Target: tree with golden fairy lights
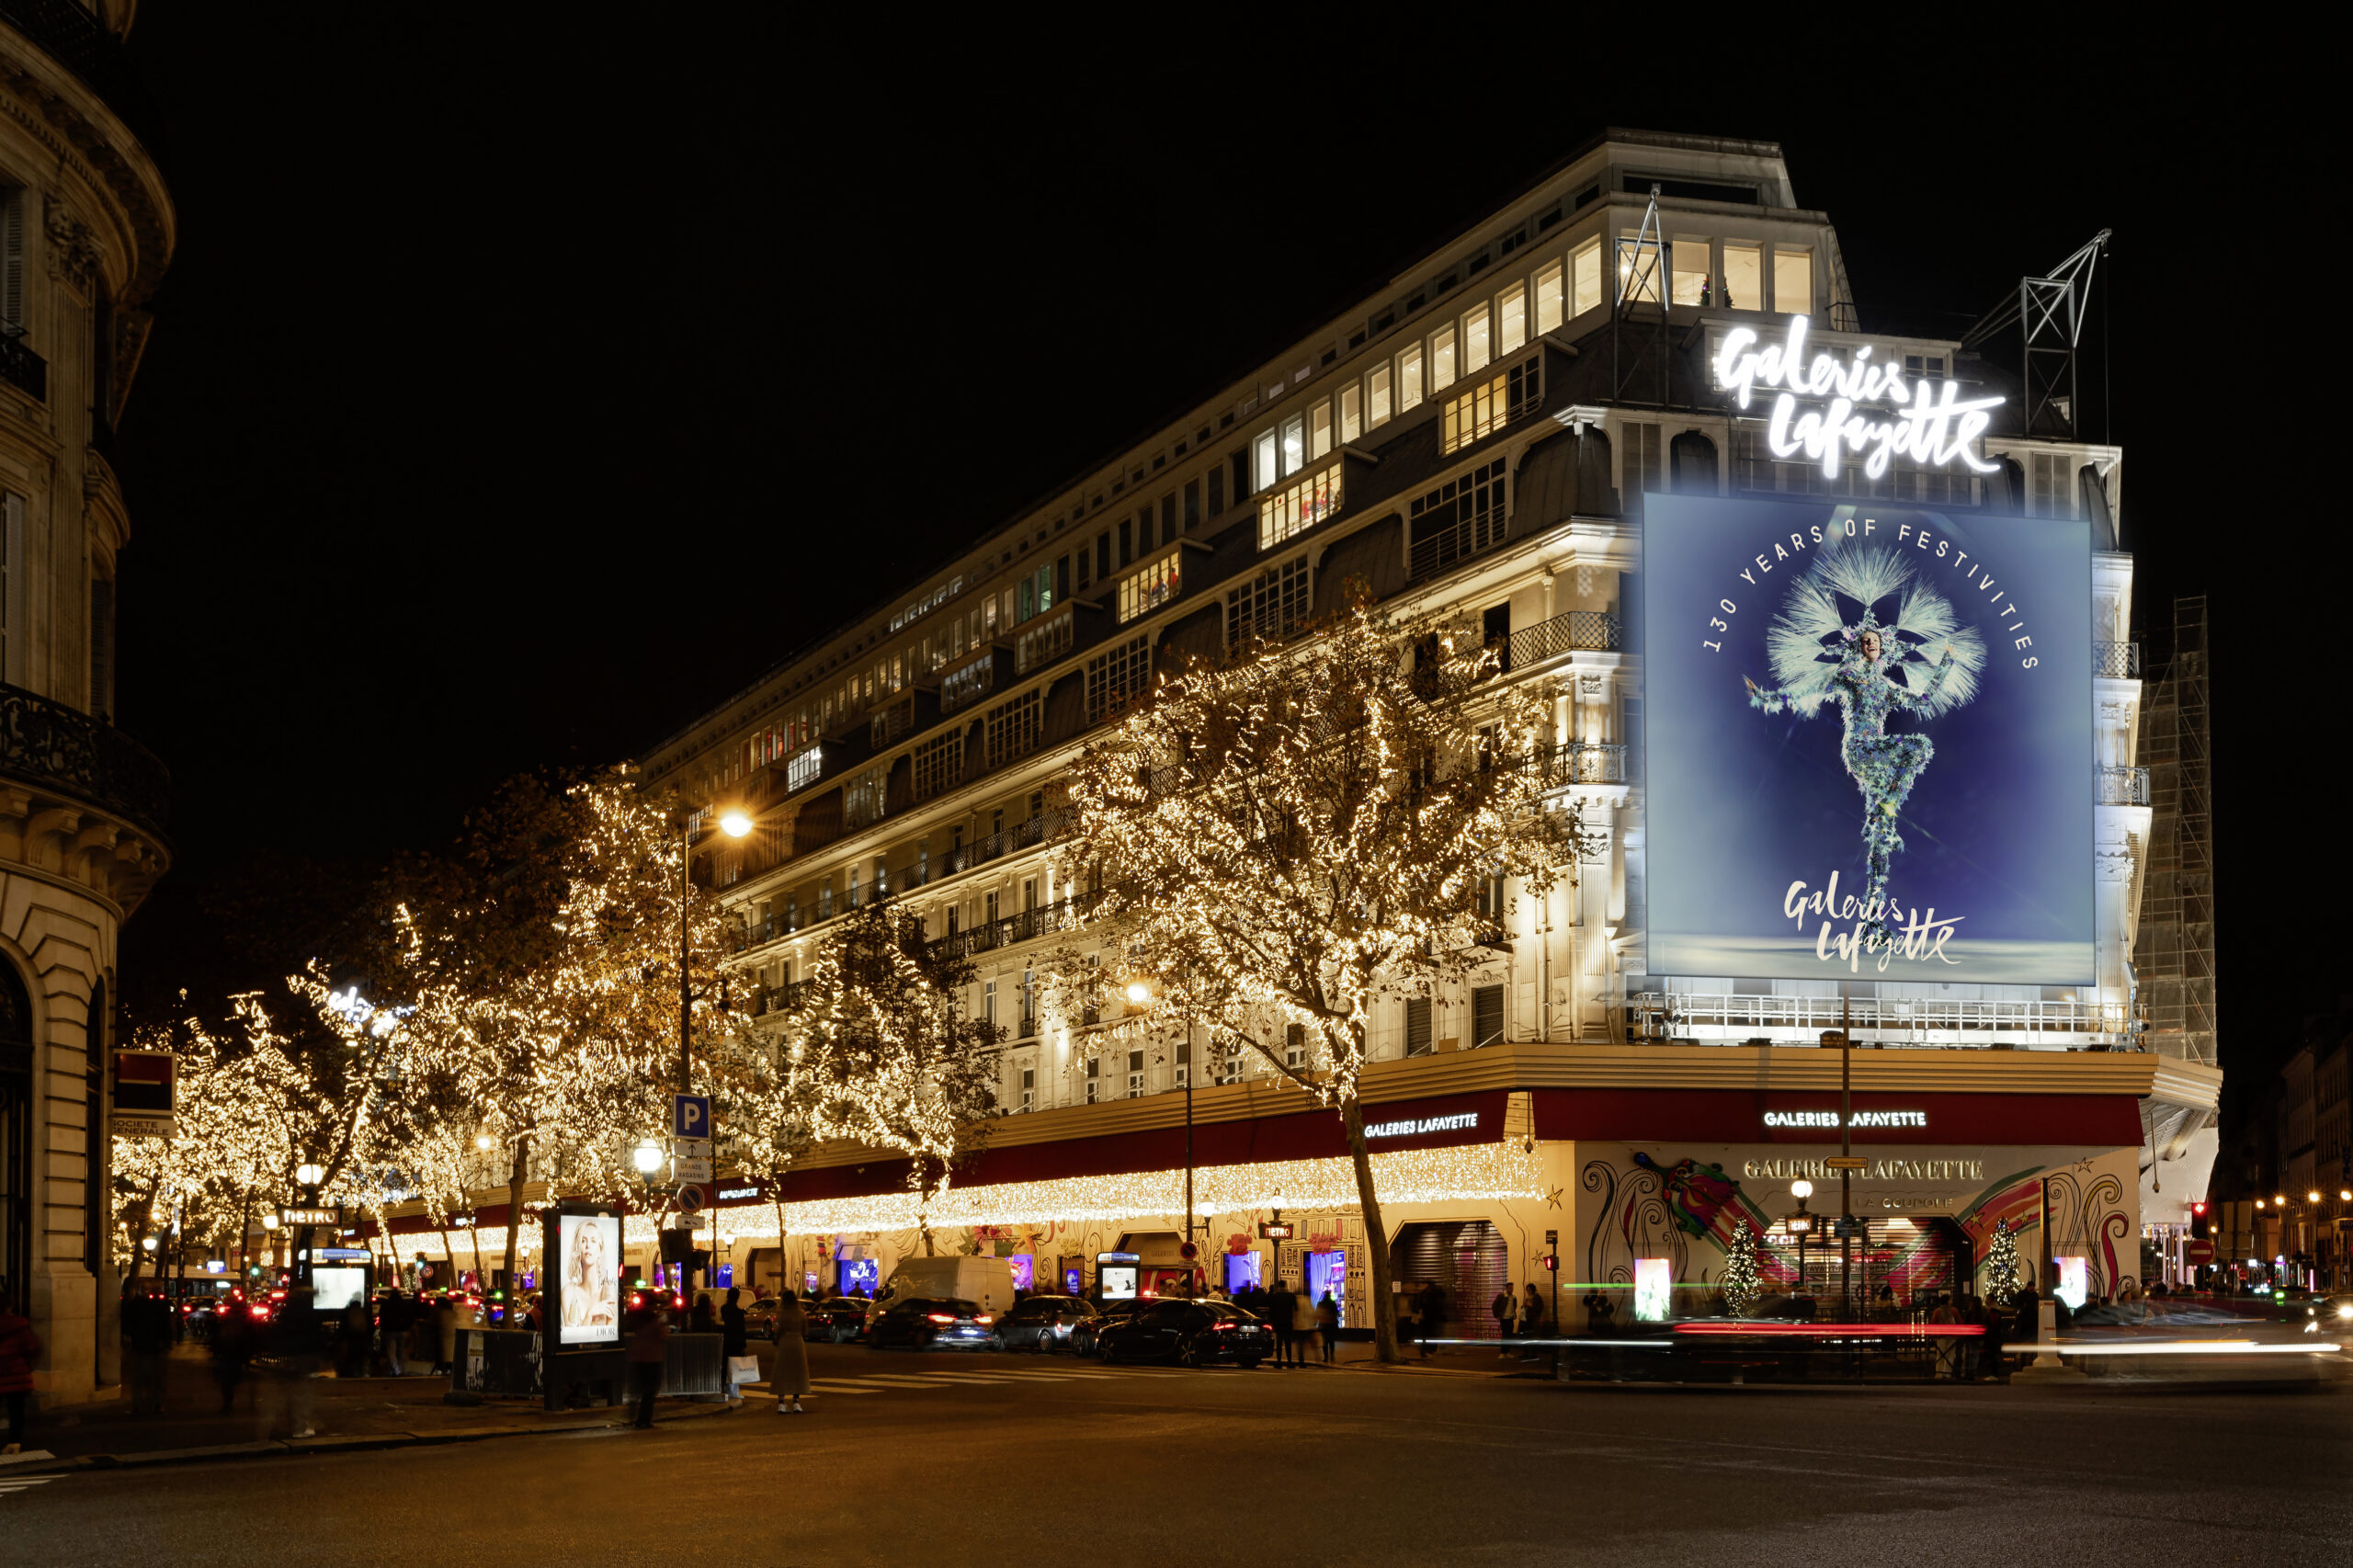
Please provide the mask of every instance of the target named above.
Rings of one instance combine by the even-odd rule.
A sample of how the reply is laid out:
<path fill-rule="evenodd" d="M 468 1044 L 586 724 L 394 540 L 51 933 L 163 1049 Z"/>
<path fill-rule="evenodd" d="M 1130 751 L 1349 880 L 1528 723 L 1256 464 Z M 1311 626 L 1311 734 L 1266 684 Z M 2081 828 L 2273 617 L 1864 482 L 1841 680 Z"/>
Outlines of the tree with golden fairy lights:
<path fill-rule="evenodd" d="M 1126 972 L 1148 977 L 1155 1008 L 1209 1029 L 1213 1052 L 1245 1052 L 1336 1111 L 1349 1146 L 1367 1243 L 1378 1356 L 1398 1358 L 1391 1267 L 1359 1100 L 1373 1010 L 1386 999 L 1423 995 L 1465 980 L 1506 936 L 1502 878 L 1518 878 L 1524 895 L 1541 899 L 1574 865 L 1578 821 L 1541 761 L 1547 706 L 1536 689 L 1498 679 L 1498 657 L 1465 627 L 1392 624 L 1363 596 L 1299 643 L 1254 645 L 1225 664 L 1169 677 L 1080 756 L 1068 786 L 1078 820 L 1064 874 L 1097 886 L 1087 931 L 1120 946 Z"/>
<path fill-rule="evenodd" d="M 974 978 L 974 968 L 951 941 L 926 943 L 921 923 L 889 903 L 871 903 L 849 915 L 813 965 L 795 1066 L 808 1098 L 812 1126 L 821 1136 L 849 1138 L 906 1155 L 926 1256 L 935 1250 L 929 1208 L 949 1188 L 955 1162 L 974 1153 L 995 1098 L 995 1049 L 1004 1030 L 966 1012 L 962 998 Z"/>

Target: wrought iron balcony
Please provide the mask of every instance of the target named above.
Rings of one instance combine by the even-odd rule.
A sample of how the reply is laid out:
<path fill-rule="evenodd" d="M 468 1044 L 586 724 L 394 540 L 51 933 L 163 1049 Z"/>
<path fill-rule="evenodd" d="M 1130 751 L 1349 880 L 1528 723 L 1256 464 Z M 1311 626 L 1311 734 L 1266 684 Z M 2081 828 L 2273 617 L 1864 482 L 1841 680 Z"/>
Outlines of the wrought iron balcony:
<path fill-rule="evenodd" d="M 1626 746 L 1620 743 L 1572 743 L 1553 748 L 1546 756 L 1547 776 L 1559 782 L 1576 784 L 1622 784 L 1626 782 Z"/>
<path fill-rule="evenodd" d="M 1501 646 L 1503 668 L 1508 670 L 1573 651 L 1620 651 L 1622 640 L 1622 626 L 1619 617 L 1599 611 L 1573 610 L 1514 633 Z"/>
<path fill-rule="evenodd" d="M 89 7 L 74 0 L 0 0 L 0 17 L 92 89 L 153 153 L 157 150 L 158 118 L 153 98 L 128 62 L 121 41 L 93 17 Z"/>
<path fill-rule="evenodd" d="M 2098 769 L 2097 803 L 2111 806 L 2145 806 L 2151 803 L 2150 770 L 2144 767 L 2102 767 Z"/>
<path fill-rule="evenodd" d="M 2142 647 L 2138 642 L 2094 642 L 2094 676 L 2115 678 L 2139 678 L 2143 672 Z"/>
<path fill-rule="evenodd" d="M 42 358 L 27 346 L 21 333 L 12 328 L 0 336 L 0 380 L 38 399 L 46 402 L 46 364 Z"/>
<path fill-rule="evenodd" d="M 14 686 L 0 686 L 0 775 L 43 791 L 53 791 L 119 816 L 160 841 L 169 817 L 173 792 L 167 769 L 153 755 L 116 729 L 79 711 Z"/>
<path fill-rule="evenodd" d="M 959 932 L 950 933 L 931 941 L 929 947 L 945 958 L 965 957 L 1076 928 L 1085 904 L 1091 901 L 1081 898 L 1069 898 Z"/>

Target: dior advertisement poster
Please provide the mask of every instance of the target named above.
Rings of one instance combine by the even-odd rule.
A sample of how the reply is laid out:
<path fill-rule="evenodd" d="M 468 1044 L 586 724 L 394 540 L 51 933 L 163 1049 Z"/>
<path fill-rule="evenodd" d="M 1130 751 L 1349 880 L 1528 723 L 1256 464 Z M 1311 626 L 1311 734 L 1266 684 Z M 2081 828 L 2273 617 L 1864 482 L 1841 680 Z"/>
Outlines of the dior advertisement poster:
<path fill-rule="evenodd" d="M 1642 588 L 1648 846 L 1648 968 L 1653 974 L 1957 983 L 2077 984 L 2093 981 L 2095 903 L 2091 548 L 2089 523 L 1860 504 L 1647 495 Z"/>

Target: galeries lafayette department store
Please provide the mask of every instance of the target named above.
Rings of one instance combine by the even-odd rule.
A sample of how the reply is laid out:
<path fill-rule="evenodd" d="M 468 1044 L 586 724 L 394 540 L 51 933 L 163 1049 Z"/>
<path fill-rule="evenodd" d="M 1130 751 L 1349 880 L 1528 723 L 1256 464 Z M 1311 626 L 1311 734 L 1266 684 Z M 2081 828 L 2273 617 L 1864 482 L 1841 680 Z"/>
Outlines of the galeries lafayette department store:
<path fill-rule="evenodd" d="M 1839 1051 L 1808 1047 L 1521 1044 L 1376 1063 L 1366 1076 L 1368 1138 L 1401 1279 L 1445 1285 L 1463 1332 L 1491 1332 L 1482 1309 L 1505 1281 L 1545 1280 L 1541 1256 L 1557 1253 L 1562 1285 L 1631 1287 L 1643 1259 L 1661 1260 L 1681 1291 L 1704 1293 L 1744 1222 L 1764 1237 L 1763 1270 L 1789 1281 L 1797 1265 L 1791 1182 L 1811 1179 L 1814 1214 L 1837 1212 Z M 1853 1054 L 1853 1211 L 1868 1219 L 1868 1278 L 1906 1297 L 1979 1276 L 1998 1221 L 2017 1230 L 2019 1258 L 2039 1259 L 2047 1212 L 2054 1256 L 2081 1258 L 2087 1290 L 2106 1295 L 2140 1279 L 2141 1165 L 2147 1126 L 2172 1107 L 2212 1108 L 2220 1074 L 2154 1053 L 1859 1048 Z M 1102 1254 L 1136 1254 L 1146 1288 L 1178 1268 L 1188 1137 L 1204 1267 L 1225 1282 L 1279 1270 L 1344 1286 L 1348 1320 L 1367 1322 L 1362 1226 L 1342 1128 L 1299 1090 L 1258 1082 L 1197 1089 L 1188 1134 L 1184 1095 L 1161 1095 L 1000 1119 L 932 1211 L 937 1249 L 1005 1256 L 1037 1288 L 1092 1283 Z M 720 1255 L 738 1282 L 887 1280 L 896 1259 L 923 1251 L 904 1160 L 850 1144 L 824 1146 L 778 1185 L 722 1177 L 717 1185 Z M 1820 1287 L 1827 1247 L 1815 1240 L 1805 1265 Z M 652 1241 L 650 1221 L 631 1221 L 631 1256 Z"/>

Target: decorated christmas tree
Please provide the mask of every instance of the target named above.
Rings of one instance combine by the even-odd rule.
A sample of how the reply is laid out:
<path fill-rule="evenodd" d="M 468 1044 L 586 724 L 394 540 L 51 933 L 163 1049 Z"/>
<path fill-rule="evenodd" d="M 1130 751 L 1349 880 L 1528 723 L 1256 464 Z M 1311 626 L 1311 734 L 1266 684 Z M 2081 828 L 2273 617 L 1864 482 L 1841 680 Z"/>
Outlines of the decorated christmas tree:
<path fill-rule="evenodd" d="M 1735 1223 L 1721 1284 L 1721 1290 L 1735 1315 L 1747 1316 L 1760 1291 L 1761 1284 L 1756 1260 L 1756 1233 L 1745 1221 Z"/>
<path fill-rule="evenodd" d="M 1984 1267 L 1984 1298 L 1995 1307 L 2006 1310 L 2018 1286 L 2018 1255 L 2014 1233 L 2007 1221 L 1996 1221 Z"/>

